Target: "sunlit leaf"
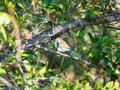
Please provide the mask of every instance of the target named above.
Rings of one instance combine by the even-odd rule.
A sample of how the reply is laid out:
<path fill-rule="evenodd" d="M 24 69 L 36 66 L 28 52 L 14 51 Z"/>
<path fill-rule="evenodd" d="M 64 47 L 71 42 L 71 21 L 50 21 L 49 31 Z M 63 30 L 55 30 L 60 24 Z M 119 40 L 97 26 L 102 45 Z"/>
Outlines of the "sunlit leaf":
<path fill-rule="evenodd" d="M 61 89 L 64 89 L 65 84 L 66 84 L 64 80 L 60 80 L 62 81 L 60 82 L 58 87 Z"/>
<path fill-rule="evenodd" d="M 25 68 L 29 73 L 31 71 L 32 67 L 28 60 L 24 60 L 23 63 Z"/>
<path fill-rule="evenodd" d="M 7 13 L 1 12 L 0 13 L 0 27 L 1 25 L 5 25 L 5 26 L 10 23 L 11 20 L 10 19 L 9 15 Z"/>
<path fill-rule="evenodd" d="M 29 85 L 33 85 L 33 84 L 32 80 L 27 80 L 26 84 L 27 83 Z"/>
<path fill-rule="evenodd" d="M 86 75 L 91 78 L 92 78 L 92 73 L 88 72 L 87 73 Z"/>
<path fill-rule="evenodd" d="M 55 86 L 60 82 L 61 82 L 61 78 L 59 77 L 55 77 L 52 82 L 52 85 Z"/>
<path fill-rule="evenodd" d="M 89 82 L 84 82 L 83 80 L 82 84 L 84 89 L 82 90 L 92 90 L 91 86 L 90 86 Z"/>
<path fill-rule="evenodd" d="M 7 6 L 14 8 L 14 6 L 13 2 L 9 1 L 7 4 Z"/>
<path fill-rule="evenodd" d="M 15 7 L 12 1 L 10 1 L 6 3 L 7 8 L 11 8 L 13 11 L 16 17 L 18 18 L 18 16 L 16 12 L 15 11 Z"/>
<path fill-rule="evenodd" d="M 77 90 L 79 87 L 79 80 L 76 80 L 73 84 L 73 90 Z"/>
<path fill-rule="evenodd" d="M 115 71 L 116 74 L 120 74 L 120 72 L 117 68 Z"/>
<path fill-rule="evenodd" d="M 119 45 L 120 44 L 120 40 L 114 40 L 113 43 L 113 45 Z"/>
<path fill-rule="evenodd" d="M 61 4 L 60 3 L 59 8 L 63 9 L 63 5 Z"/>
<path fill-rule="evenodd" d="M 108 82 L 105 86 L 104 89 L 109 89 L 107 90 L 111 89 L 112 90 L 112 89 L 114 85 L 113 81 Z"/>
<path fill-rule="evenodd" d="M 6 74 L 6 73 L 5 69 L 1 68 L 0 69 L 0 75 Z"/>
<path fill-rule="evenodd" d="M 7 35 L 5 30 L 3 26 L 0 26 L 0 33 L 2 33 L 2 35 L 5 41 L 7 41 Z"/>
<path fill-rule="evenodd" d="M 102 89 L 103 88 L 102 83 L 97 81 L 94 86 L 95 89 L 98 90 Z"/>
<path fill-rule="evenodd" d="M 90 33 L 88 33 L 89 37 L 92 43 L 93 41 L 94 43 L 94 38 L 92 34 Z"/>
<path fill-rule="evenodd" d="M 114 30 L 112 30 L 111 33 L 112 36 L 116 36 L 117 34 L 118 33 Z"/>
<path fill-rule="evenodd" d="M 27 79 L 31 79 L 33 75 L 30 73 L 25 73 L 25 78 Z"/>
<path fill-rule="evenodd" d="M 39 70 L 39 74 L 42 76 L 44 76 L 44 75 L 47 71 L 47 64 Z"/>
<path fill-rule="evenodd" d="M 32 0 L 31 6 L 32 5 L 34 5 L 35 1 L 36 0 Z"/>
<path fill-rule="evenodd" d="M 81 48 L 84 50 L 82 51 L 85 51 L 89 49 L 86 47 Z"/>
<path fill-rule="evenodd" d="M 118 90 L 120 89 L 120 86 L 118 81 L 116 80 L 114 83 L 114 88 L 116 88 Z"/>
<path fill-rule="evenodd" d="M 20 3 L 18 1 L 18 5 L 22 8 L 24 8 L 24 6 Z"/>

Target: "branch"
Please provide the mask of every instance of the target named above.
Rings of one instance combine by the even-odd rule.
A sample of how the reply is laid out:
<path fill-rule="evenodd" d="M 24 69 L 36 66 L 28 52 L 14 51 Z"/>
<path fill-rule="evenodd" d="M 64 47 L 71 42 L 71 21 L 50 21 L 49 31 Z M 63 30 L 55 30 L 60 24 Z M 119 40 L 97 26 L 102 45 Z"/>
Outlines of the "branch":
<path fill-rule="evenodd" d="M 98 67 L 96 65 L 92 64 L 86 60 L 82 60 L 82 58 L 80 57 L 75 56 L 71 56 L 67 54 L 56 51 L 50 49 L 42 46 L 40 45 L 35 45 L 36 48 L 39 49 L 43 50 L 47 52 L 52 52 L 50 53 L 58 54 L 66 58 L 74 59 L 74 60 L 78 61 L 83 64 L 90 66 Z"/>
<path fill-rule="evenodd" d="M 115 21 L 120 20 L 120 11 L 118 12 L 113 13 L 115 14 L 111 14 L 103 16 L 99 16 L 87 18 L 84 18 L 72 21 L 69 22 L 61 25 L 59 25 L 53 28 L 46 30 L 39 34 L 33 37 L 33 39 L 27 41 L 23 44 L 22 48 L 25 49 L 29 48 L 30 47 L 39 43 L 40 42 L 42 43 L 46 41 L 47 40 L 49 40 L 53 38 L 53 37 L 57 37 L 57 35 L 61 33 L 65 33 L 65 32 L 78 27 L 82 27 L 88 25 L 97 25 L 103 23 L 107 23 Z"/>
<path fill-rule="evenodd" d="M 21 87 L 15 86 L 14 86 L 7 81 L 7 80 L 2 77 L 0 77 L 0 81 L 5 84 L 8 88 L 15 89 L 17 89 Z M 4 86 L 3 84 L 2 86 Z"/>
<path fill-rule="evenodd" d="M 107 26 L 105 27 L 115 29 L 119 31 L 120 31 L 120 27 L 112 26 Z"/>
<path fill-rule="evenodd" d="M 16 40 L 15 39 L 16 49 L 16 57 L 18 64 L 20 62 L 21 58 L 21 49 L 22 45 L 19 31 L 19 25 L 15 16 L 14 8 L 10 5 L 12 4 L 8 4 L 8 6 L 7 6 L 10 17 L 13 25 L 13 29 L 12 33 L 13 31 L 13 36 L 15 36 Z"/>

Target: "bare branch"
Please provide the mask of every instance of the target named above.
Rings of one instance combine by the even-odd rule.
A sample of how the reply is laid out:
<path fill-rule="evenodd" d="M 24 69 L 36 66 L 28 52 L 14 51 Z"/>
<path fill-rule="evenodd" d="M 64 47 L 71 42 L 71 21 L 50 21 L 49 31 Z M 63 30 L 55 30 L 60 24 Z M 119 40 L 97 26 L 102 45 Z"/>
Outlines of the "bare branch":
<path fill-rule="evenodd" d="M 105 26 L 108 28 L 117 29 L 115 30 L 120 30 L 120 27 L 112 26 Z"/>
<path fill-rule="evenodd" d="M 17 89 L 21 87 L 15 86 L 14 86 L 7 81 L 7 80 L 2 77 L 0 77 L 0 81 L 5 84 L 8 88 L 15 89 Z M 2 86 L 4 86 L 3 84 Z"/>
<path fill-rule="evenodd" d="M 103 16 L 99 16 L 87 18 L 84 18 L 72 21 L 69 22 L 61 25 L 59 25 L 53 28 L 46 30 L 43 32 L 33 37 L 33 39 L 27 41 L 23 44 L 22 48 L 25 49 L 26 49 L 34 45 L 39 43 L 40 42 L 42 43 L 46 41 L 47 40 L 49 40 L 53 38 L 53 37 L 57 37 L 58 34 L 65 33 L 65 32 L 78 27 L 82 27 L 88 25 L 96 25 L 104 23 L 107 23 L 115 21 L 120 20 L 120 11 L 117 12 L 113 13 L 115 14 L 111 14 Z"/>
<path fill-rule="evenodd" d="M 29 48 L 29 47 L 37 45 L 40 41 L 42 43 L 45 42 L 47 40 L 49 40 L 53 38 L 54 36 L 54 38 L 58 36 L 57 35 L 61 33 L 65 33 L 65 32 L 70 30 L 74 28 L 81 27 L 88 25 L 96 25 L 100 24 L 104 22 L 105 23 L 107 23 L 115 21 L 120 20 L 120 11 L 118 12 L 116 12 L 113 14 L 103 16 L 99 16 L 87 18 L 84 18 L 72 21 L 69 22 L 61 25 L 59 25 L 51 29 L 49 29 L 33 37 L 34 38 L 29 40 L 23 44 L 22 49 L 24 49 L 24 50 Z M 46 51 L 53 53 L 58 54 L 67 58 L 71 58 L 73 59 L 81 62 L 88 65 L 92 65 L 90 64 L 92 63 L 86 62 L 88 60 L 83 60 L 80 58 L 76 57 L 72 57 L 66 54 L 65 54 L 51 50 L 48 49 L 41 46 L 38 47 L 39 46 L 35 46 Z M 93 66 L 95 66 L 94 64 Z"/>
<path fill-rule="evenodd" d="M 78 61 L 83 64 L 90 66 L 98 67 L 96 65 L 92 64 L 86 60 L 82 60 L 82 58 L 80 57 L 75 56 L 71 56 L 67 54 L 56 51 L 50 49 L 42 46 L 40 45 L 38 45 L 34 46 L 38 49 L 41 49 L 47 52 L 52 52 L 50 53 L 58 54 L 66 58 L 74 59 L 74 60 Z"/>

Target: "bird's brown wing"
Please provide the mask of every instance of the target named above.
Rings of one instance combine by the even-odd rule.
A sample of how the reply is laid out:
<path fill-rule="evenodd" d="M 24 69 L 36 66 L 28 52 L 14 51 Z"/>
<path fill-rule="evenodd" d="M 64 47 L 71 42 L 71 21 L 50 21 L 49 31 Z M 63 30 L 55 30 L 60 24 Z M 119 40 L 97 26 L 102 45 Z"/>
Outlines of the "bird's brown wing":
<path fill-rule="evenodd" d="M 60 44 L 59 42 L 60 46 L 62 46 L 64 48 L 70 48 L 70 47 L 65 41 L 61 40 Z"/>

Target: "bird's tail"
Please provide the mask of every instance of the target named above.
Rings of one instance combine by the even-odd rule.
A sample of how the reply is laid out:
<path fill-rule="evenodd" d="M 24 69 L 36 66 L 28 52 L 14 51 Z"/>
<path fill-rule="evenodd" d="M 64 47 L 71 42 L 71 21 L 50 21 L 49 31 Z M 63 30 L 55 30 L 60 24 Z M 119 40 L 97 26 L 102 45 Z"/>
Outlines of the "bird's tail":
<path fill-rule="evenodd" d="M 75 52 L 72 50 L 70 50 L 70 55 L 74 56 L 78 56 L 76 57 L 80 56 Z"/>

